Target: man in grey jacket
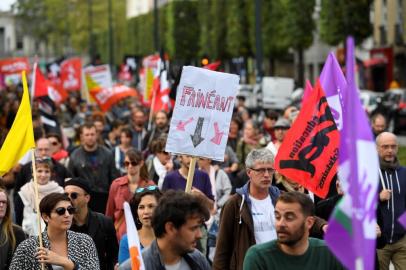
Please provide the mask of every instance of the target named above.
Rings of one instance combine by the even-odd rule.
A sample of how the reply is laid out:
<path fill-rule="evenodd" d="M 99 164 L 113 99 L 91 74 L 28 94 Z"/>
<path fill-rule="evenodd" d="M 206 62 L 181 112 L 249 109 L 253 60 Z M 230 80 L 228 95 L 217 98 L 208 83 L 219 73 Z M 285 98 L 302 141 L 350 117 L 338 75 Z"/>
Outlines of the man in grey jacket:
<path fill-rule="evenodd" d="M 200 228 L 209 217 L 209 212 L 204 202 L 198 197 L 179 191 L 168 190 L 160 200 L 158 205 L 154 212 L 152 219 L 152 226 L 157 239 L 153 241 L 149 247 L 142 251 L 142 255 L 145 266 L 145 269 L 152 270 L 176 269 L 189 270 L 207 270 L 211 269 L 210 265 L 203 254 L 196 249 L 196 244 L 202 236 Z M 132 269 L 129 260 L 120 265 L 120 269 Z"/>

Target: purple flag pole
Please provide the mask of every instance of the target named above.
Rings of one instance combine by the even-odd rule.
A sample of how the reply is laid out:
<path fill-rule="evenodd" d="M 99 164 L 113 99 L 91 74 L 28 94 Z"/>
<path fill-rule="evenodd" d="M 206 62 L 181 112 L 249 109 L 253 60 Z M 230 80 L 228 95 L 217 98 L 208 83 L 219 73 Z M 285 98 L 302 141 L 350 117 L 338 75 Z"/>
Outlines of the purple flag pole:
<path fill-rule="evenodd" d="M 325 237 L 327 244 L 344 266 L 351 270 L 374 270 L 375 247 L 376 231 L 375 233 L 376 219 L 377 194 L 378 178 L 378 158 L 370 127 L 365 112 L 362 108 L 355 82 L 354 68 L 355 64 L 354 57 L 354 43 L 351 37 L 347 41 L 347 78 L 348 86 L 344 96 L 343 127 L 340 133 L 339 179 L 342 184 L 345 195 L 336 208 L 329 222 L 329 227 Z"/>

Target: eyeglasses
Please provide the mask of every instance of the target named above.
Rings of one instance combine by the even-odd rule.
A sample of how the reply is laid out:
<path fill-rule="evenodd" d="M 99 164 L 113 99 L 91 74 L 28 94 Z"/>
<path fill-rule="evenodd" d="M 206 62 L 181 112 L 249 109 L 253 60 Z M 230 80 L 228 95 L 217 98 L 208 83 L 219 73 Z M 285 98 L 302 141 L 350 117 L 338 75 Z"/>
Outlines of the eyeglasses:
<path fill-rule="evenodd" d="M 275 170 L 274 168 L 261 168 L 257 169 L 251 168 L 250 169 L 256 172 L 261 175 L 264 175 L 266 171 L 267 172 L 270 174 L 272 174 L 276 171 Z"/>
<path fill-rule="evenodd" d="M 136 193 L 140 193 L 146 191 L 151 191 L 158 190 L 158 186 L 157 186 L 151 185 L 153 186 L 143 187 L 136 189 Z"/>
<path fill-rule="evenodd" d="M 66 191 L 65 195 L 69 197 L 73 200 L 77 199 L 78 198 L 80 194 L 76 192 L 68 193 Z"/>
<path fill-rule="evenodd" d="M 60 143 L 56 141 L 54 141 L 50 143 L 54 146 L 56 146 Z"/>
<path fill-rule="evenodd" d="M 133 161 L 130 162 L 126 161 L 124 163 L 125 168 L 126 166 L 127 168 L 130 164 L 134 167 L 138 165 L 140 163 Z"/>
<path fill-rule="evenodd" d="M 68 208 L 63 207 L 59 207 L 55 209 L 55 212 L 60 216 L 64 215 L 68 210 L 69 215 L 73 215 L 74 214 L 76 209 L 74 207 L 70 206 L 66 207 Z"/>

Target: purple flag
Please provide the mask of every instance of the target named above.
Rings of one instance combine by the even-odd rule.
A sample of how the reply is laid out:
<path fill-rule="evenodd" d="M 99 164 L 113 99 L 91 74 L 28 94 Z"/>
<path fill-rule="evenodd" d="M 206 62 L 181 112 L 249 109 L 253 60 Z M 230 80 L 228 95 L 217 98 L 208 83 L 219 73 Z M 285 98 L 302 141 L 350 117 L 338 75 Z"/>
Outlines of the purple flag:
<path fill-rule="evenodd" d="M 402 224 L 403 227 L 406 228 L 406 212 L 404 213 L 398 218 L 398 222 L 401 224 Z"/>
<path fill-rule="evenodd" d="M 347 40 L 347 53 L 346 62 L 348 86 L 343 97 L 344 106 L 343 117 L 343 126 L 340 132 L 339 173 L 339 178 L 345 194 L 343 198 L 339 203 L 329 221 L 329 227 L 325 237 L 328 246 L 345 267 L 351 270 L 370 270 L 374 269 L 376 231 L 376 218 L 378 175 L 378 157 L 370 126 L 366 114 L 361 105 L 355 80 L 354 69 L 355 64 L 354 55 L 354 42 L 350 36 Z"/>
<path fill-rule="evenodd" d="M 334 54 L 335 53 L 330 53 L 327 58 L 322 71 L 319 79 L 324 91 L 325 91 L 328 103 L 336 123 L 337 128 L 340 130 L 342 129 L 342 114 L 344 106 L 343 101 L 344 95 L 343 91 L 347 88 L 347 82 L 342 71 L 340 66 Z"/>

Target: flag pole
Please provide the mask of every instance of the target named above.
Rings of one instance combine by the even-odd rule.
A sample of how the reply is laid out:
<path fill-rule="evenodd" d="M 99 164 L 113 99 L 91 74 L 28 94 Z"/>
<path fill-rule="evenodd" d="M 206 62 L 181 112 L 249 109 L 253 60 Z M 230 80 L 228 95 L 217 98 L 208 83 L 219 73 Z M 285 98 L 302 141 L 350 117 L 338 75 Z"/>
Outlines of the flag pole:
<path fill-rule="evenodd" d="M 191 161 L 190 162 L 189 169 L 188 173 L 186 186 L 185 191 L 186 193 L 190 193 L 191 191 L 195 169 L 197 157 L 192 157 Z"/>
<path fill-rule="evenodd" d="M 152 101 L 151 101 L 152 103 L 150 109 L 149 119 L 148 124 L 148 129 L 149 131 L 152 127 L 152 121 L 154 110 L 155 101 L 156 97 L 156 93 L 155 88 L 153 88 L 153 92 Z"/>
<path fill-rule="evenodd" d="M 39 235 L 39 247 L 42 248 L 43 246 L 42 237 L 41 220 L 41 216 L 39 206 L 39 202 L 38 185 L 36 171 L 35 152 L 35 148 L 33 148 L 31 153 L 32 161 L 32 167 L 34 184 L 35 200 L 35 208 L 37 215 L 37 219 Z M 41 269 L 44 270 L 45 263 L 41 263 Z"/>
<path fill-rule="evenodd" d="M 155 85 L 155 88 L 153 83 L 153 90 L 152 88 L 153 93 L 152 94 L 152 98 L 149 117 L 148 125 L 148 129 L 149 131 L 152 127 L 152 120 L 155 107 L 155 101 L 157 93 L 160 89 L 161 80 L 160 75 L 161 77 L 161 71 L 159 71 L 158 80 L 158 84 Z M 160 64 L 159 62 L 158 67 L 160 70 Z M 159 84 L 159 88 L 158 86 Z M 155 81 L 155 78 L 154 79 Z M 159 89 L 156 89 L 157 88 Z"/>
<path fill-rule="evenodd" d="M 38 65 L 37 61 L 37 57 L 36 55 L 35 60 L 33 67 L 32 77 L 30 93 L 30 99 L 32 104 L 35 94 L 35 90 L 36 78 L 35 80 L 36 76 L 35 77 L 36 73 L 36 70 Z"/>

